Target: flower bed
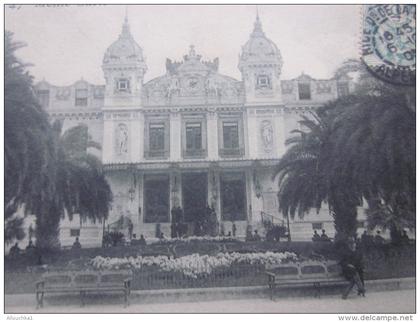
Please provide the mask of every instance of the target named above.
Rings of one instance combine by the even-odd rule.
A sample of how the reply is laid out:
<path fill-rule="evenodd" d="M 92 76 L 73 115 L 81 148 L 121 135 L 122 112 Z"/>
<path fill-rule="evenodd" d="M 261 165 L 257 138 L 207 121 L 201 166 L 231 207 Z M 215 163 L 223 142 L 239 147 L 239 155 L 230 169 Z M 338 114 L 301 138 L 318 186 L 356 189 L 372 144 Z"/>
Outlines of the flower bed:
<path fill-rule="evenodd" d="M 167 238 L 163 239 L 153 238 L 148 238 L 147 240 L 149 244 L 162 244 L 166 245 L 169 244 L 173 244 L 199 242 L 224 242 L 222 243 L 230 242 L 228 243 L 235 242 L 241 242 L 240 240 L 232 237 L 218 236 L 214 237 L 208 236 L 189 236 L 191 237 L 179 238 Z"/>
<path fill-rule="evenodd" d="M 149 267 L 155 267 L 162 271 L 166 272 L 181 273 L 188 277 L 195 278 L 202 276 L 209 275 L 216 270 L 222 268 L 229 268 L 235 265 L 260 265 L 277 264 L 297 260 L 296 254 L 289 252 L 279 253 L 268 252 L 264 253 L 251 253 L 247 254 L 241 253 L 220 253 L 214 256 L 194 254 L 177 258 L 169 258 L 165 256 L 147 257 L 107 258 L 97 256 L 89 262 L 96 269 L 119 269 L 128 268 L 138 270 Z"/>

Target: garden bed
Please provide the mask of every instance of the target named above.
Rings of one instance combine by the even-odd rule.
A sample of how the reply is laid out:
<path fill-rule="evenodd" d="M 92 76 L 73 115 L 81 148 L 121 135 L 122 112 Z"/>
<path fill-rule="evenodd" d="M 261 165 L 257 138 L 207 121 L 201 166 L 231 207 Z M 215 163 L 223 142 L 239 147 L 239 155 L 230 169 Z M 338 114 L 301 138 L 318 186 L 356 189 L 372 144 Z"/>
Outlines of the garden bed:
<path fill-rule="evenodd" d="M 277 243 L 257 242 L 249 243 L 234 241 L 226 242 L 195 241 L 189 245 L 184 242 L 148 245 L 143 247 L 117 247 L 102 249 L 83 249 L 78 252 L 67 250 L 56 252 L 44 253 L 42 257 L 44 266 L 37 265 L 38 258 L 35 253 L 30 256 L 22 255 L 14 258 L 6 257 L 5 264 L 5 293 L 32 293 L 34 289 L 34 282 L 40 278 L 42 271 L 49 270 L 111 269 L 130 268 L 134 270 L 133 289 L 151 289 L 174 288 L 265 285 L 266 281 L 264 273 L 264 265 L 271 262 L 269 258 L 280 261 L 285 252 L 293 252 L 301 259 L 310 258 L 321 254 L 327 258 L 337 259 L 334 249 L 330 243 L 323 244 L 311 243 Z M 378 246 L 364 250 L 365 265 L 365 279 L 375 279 L 405 277 L 415 277 L 415 266 L 416 260 L 415 245 L 408 245 L 397 247 L 389 245 Z M 178 248 L 179 255 L 174 254 Z M 196 250 L 195 254 L 189 253 Z"/>

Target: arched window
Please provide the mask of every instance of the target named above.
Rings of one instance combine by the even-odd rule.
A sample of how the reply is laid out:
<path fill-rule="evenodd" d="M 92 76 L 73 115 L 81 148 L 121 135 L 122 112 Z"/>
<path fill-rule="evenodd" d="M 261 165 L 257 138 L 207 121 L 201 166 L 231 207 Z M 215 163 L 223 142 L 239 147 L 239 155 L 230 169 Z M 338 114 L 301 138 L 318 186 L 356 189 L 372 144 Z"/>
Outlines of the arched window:
<path fill-rule="evenodd" d="M 310 82 L 299 82 L 298 85 L 299 100 L 310 100 L 311 98 L 311 87 Z"/>

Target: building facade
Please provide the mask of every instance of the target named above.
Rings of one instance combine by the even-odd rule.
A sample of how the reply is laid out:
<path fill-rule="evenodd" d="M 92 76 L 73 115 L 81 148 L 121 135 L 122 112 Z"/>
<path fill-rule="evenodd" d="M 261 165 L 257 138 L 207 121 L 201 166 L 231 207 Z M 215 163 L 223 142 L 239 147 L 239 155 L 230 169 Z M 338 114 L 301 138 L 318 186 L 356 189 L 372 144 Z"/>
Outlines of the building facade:
<path fill-rule="evenodd" d="M 171 209 L 175 206 L 182 206 L 186 221 L 192 221 L 198 210 L 207 205 L 213 206 L 226 233 L 232 230 L 232 223 L 236 225 L 236 235 L 244 237 L 247 225 L 260 230 L 262 214 L 282 220 L 277 199 L 278 184 L 273 175 L 273 168 L 286 150 L 285 142 L 292 130 L 300 128 L 299 118 L 327 102 L 352 91 L 354 83 L 347 77 L 318 80 L 304 74 L 289 80 L 282 80 L 283 59 L 278 48 L 265 34 L 258 15 L 252 33 L 240 53 L 238 65 L 242 78 L 238 80 L 218 73 L 218 58 L 206 62 L 192 45 L 185 56 L 179 61 L 166 60 L 166 74 L 144 83 L 147 66 L 142 49 L 132 37 L 127 19 L 118 38 L 105 52 L 102 65 L 106 85 L 93 85 L 81 79 L 69 87 L 57 87 L 43 81 L 35 85 L 39 99 L 51 118 L 63 120 L 64 130 L 81 123 L 87 124 L 91 138 L 102 145 L 102 150 L 93 150 L 102 160 L 114 197 L 109 219 L 104 223 L 94 223 L 63 220 L 61 224 L 61 240 L 63 245 L 70 244 L 78 234 L 83 245 L 101 244 L 103 229 L 123 216 L 133 222 L 133 234 L 154 237 L 157 223 L 165 236 L 170 236 Z M 311 213 L 303 219 L 291 221 L 291 235 L 294 240 L 310 239 L 314 229 L 325 229 L 330 236 L 334 235 L 333 221 L 327 209 L 322 209 L 319 214 Z"/>

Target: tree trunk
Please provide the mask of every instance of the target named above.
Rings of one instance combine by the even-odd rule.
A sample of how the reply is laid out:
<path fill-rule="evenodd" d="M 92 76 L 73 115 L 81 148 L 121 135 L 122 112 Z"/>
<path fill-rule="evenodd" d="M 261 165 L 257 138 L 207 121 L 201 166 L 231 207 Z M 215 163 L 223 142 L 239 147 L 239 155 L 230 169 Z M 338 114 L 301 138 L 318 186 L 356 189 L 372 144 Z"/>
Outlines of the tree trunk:
<path fill-rule="evenodd" d="M 38 249 L 52 249 L 60 247 L 59 236 L 59 231 L 60 215 L 55 206 L 45 207 L 45 210 L 40 214 L 36 216 L 36 245 Z"/>
<path fill-rule="evenodd" d="M 356 237 L 357 227 L 357 209 L 358 203 L 357 199 L 353 197 L 348 193 L 336 191 L 332 193 L 332 197 L 330 201 L 333 212 L 334 223 L 336 231 L 336 240 L 346 240 L 352 237 Z"/>

